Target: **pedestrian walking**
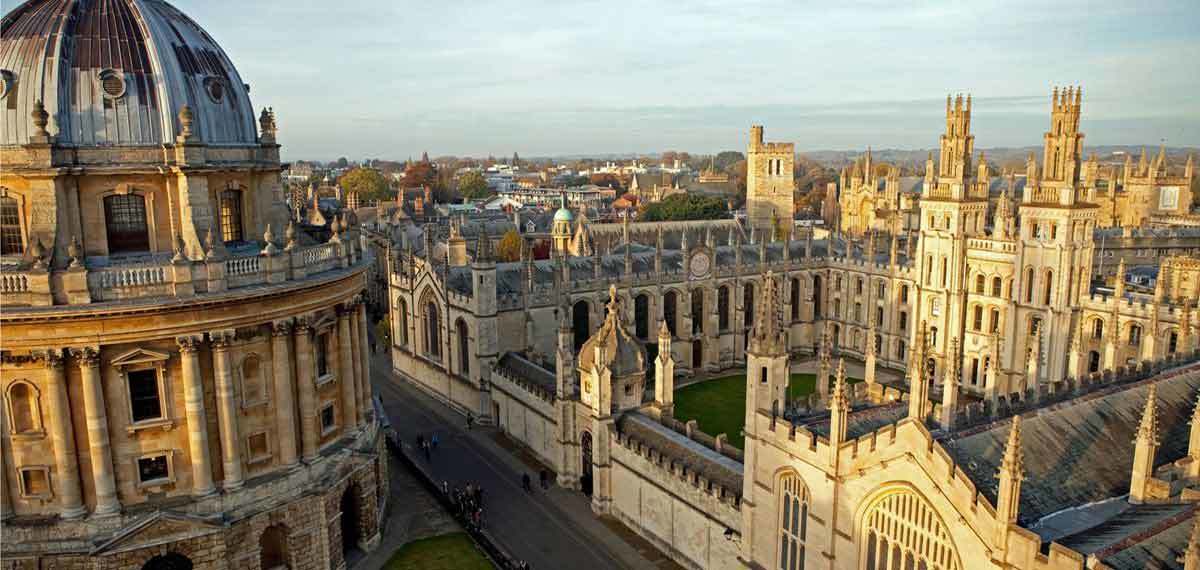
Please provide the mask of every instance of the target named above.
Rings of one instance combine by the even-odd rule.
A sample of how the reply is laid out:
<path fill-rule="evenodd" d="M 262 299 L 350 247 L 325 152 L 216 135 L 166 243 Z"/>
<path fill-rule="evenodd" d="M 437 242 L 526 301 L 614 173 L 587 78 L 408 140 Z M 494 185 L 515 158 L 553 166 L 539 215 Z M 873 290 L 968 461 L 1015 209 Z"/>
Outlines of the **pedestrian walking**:
<path fill-rule="evenodd" d="M 431 445 L 433 450 L 436 451 L 439 442 L 439 438 L 437 433 L 436 432 L 431 435 Z"/>
<path fill-rule="evenodd" d="M 522 478 L 522 485 L 523 489 L 527 492 L 531 492 L 531 479 L 528 473 L 523 473 Z"/>
<path fill-rule="evenodd" d="M 448 482 L 449 481 L 443 480 L 442 486 L 442 490 L 444 497 L 445 495 L 448 499 L 450 496 L 450 490 Z"/>
<path fill-rule="evenodd" d="M 481 509 L 483 505 L 483 490 L 481 486 L 475 486 L 475 502 Z"/>
<path fill-rule="evenodd" d="M 468 412 L 466 420 L 466 426 L 468 430 L 472 429 L 474 421 L 474 417 L 472 412 Z"/>
<path fill-rule="evenodd" d="M 423 450 L 427 461 L 431 461 L 430 443 L 426 440 L 423 444 Z"/>

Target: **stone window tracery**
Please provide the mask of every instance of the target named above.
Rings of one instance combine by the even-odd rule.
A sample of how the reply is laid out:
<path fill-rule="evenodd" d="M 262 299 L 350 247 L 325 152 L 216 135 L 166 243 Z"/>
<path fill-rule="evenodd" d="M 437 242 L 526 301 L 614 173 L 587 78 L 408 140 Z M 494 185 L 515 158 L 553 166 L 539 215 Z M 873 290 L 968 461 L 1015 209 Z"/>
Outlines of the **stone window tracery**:
<path fill-rule="evenodd" d="M 779 498 L 779 525 L 777 546 L 778 560 L 776 567 L 780 570 L 803 570 L 805 566 L 805 559 L 808 513 L 808 497 L 807 490 L 798 476 L 793 473 L 782 476 L 777 487 Z"/>
<path fill-rule="evenodd" d="M 861 567 L 865 570 L 919 569 L 932 570 L 962 570 L 957 551 L 945 526 L 938 515 L 924 499 L 912 492 L 906 490 L 887 495 L 877 501 L 866 513 L 863 520 L 864 551 Z"/>

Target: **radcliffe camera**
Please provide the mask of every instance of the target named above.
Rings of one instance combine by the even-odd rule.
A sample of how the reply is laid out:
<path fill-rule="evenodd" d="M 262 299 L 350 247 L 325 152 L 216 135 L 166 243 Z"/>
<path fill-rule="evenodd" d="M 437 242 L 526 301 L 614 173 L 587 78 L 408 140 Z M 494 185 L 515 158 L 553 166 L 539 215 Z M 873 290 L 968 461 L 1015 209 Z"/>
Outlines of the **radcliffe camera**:
<path fill-rule="evenodd" d="M 1071 2 L 757 3 L 387 2 L 379 0 L 8 0 L 0 15 L 0 570 L 1200 570 L 1200 120 L 1196 5 L 1175 0 L 1079 5 Z"/>

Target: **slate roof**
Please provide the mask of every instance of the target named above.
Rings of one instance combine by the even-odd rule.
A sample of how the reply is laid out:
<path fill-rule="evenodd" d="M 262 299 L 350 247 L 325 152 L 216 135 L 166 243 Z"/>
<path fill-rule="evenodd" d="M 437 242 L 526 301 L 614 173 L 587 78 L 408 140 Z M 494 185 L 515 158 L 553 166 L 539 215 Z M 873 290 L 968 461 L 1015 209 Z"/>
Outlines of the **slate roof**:
<path fill-rule="evenodd" d="M 1110 549 L 1111 553 L 1103 550 L 1099 556 L 1102 562 L 1115 570 L 1143 570 L 1147 568 L 1161 568 L 1165 570 L 1183 570 L 1184 566 L 1178 561 L 1186 549 L 1188 539 L 1194 523 L 1194 515 L 1188 516 L 1196 507 L 1192 504 L 1190 509 L 1185 509 L 1173 518 L 1180 519 L 1178 523 L 1154 532 L 1155 528 L 1143 539 L 1132 544 Z"/>
<path fill-rule="evenodd" d="M 882 405 L 865 407 L 851 411 L 847 428 L 847 440 L 855 439 L 871 433 L 885 426 L 896 423 L 905 418 L 908 412 L 907 403 L 898 401 Z M 821 436 L 828 438 L 830 431 L 830 420 L 829 413 L 825 412 L 819 420 L 805 425 L 807 429 Z"/>
<path fill-rule="evenodd" d="M 741 497 L 744 465 L 663 425 L 654 419 L 637 412 L 626 412 L 615 421 L 618 432 L 640 441 L 676 462 L 686 466 L 689 471 L 694 471 L 729 490 L 734 496 Z"/>
<path fill-rule="evenodd" d="M 1181 372 L 1177 369 L 1136 385 L 1116 387 L 1111 391 L 1068 401 L 1022 418 L 1022 449 L 1025 461 L 1026 479 L 1022 487 L 1019 521 L 1026 526 L 1050 514 L 1128 493 L 1135 437 L 1151 381 L 1157 384 L 1161 442 L 1154 464 L 1161 465 L 1180 458 L 1187 453 L 1189 423 L 1200 384 L 1200 371 Z M 948 452 L 988 499 L 995 502 L 998 471 L 1011 421 L 1005 421 L 978 431 L 971 430 L 941 441 Z"/>
<path fill-rule="evenodd" d="M 524 379 L 537 385 L 551 394 L 555 393 L 557 388 L 555 372 L 546 369 L 514 352 L 506 352 L 497 362 L 496 367 L 514 377 Z"/>

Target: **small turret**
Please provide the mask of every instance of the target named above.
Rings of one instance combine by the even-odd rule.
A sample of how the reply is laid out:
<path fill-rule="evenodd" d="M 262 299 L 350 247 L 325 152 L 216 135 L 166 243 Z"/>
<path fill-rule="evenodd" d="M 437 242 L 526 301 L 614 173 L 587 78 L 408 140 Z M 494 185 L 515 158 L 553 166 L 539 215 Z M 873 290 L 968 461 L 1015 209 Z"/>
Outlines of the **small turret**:
<path fill-rule="evenodd" d="M 1155 490 L 1157 481 L 1153 479 L 1154 469 L 1154 458 L 1160 442 L 1160 429 L 1157 410 L 1156 384 L 1150 384 L 1147 399 L 1140 424 L 1134 441 L 1135 445 L 1129 496 L 1129 502 L 1133 504 L 1141 504 L 1153 499 L 1157 494 Z"/>
<path fill-rule="evenodd" d="M 655 404 L 663 414 L 669 416 L 673 409 L 674 371 L 674 361 L 671 348 L 672 344 L 670 331 L 664 319 L 660 324 L 658 335 L 659 352 L 655 362 Z"/>
<path fill-rule="evenodd" d="M 851 405 L 847 390 L 845 364 L 844 359 L 839 359 L 830 405 L 830 429 L 829 442 L 831 453 L 831 465 L 837 466 L 841 444 L 846 441 Z"/>
<path fill-rule="evenodd" d="M 1017 521 L 1019 509 L 1020 490 L 1024 475 L 1020 428 L 1021 420 L 1020 415 L 1014 415 L 1012 424 L 999 471 L 997 475 L 998 483 L 996 511 L 996 524 L 995 546 L 1000 549 L 1006 549 L 1009 530 Z"/>

